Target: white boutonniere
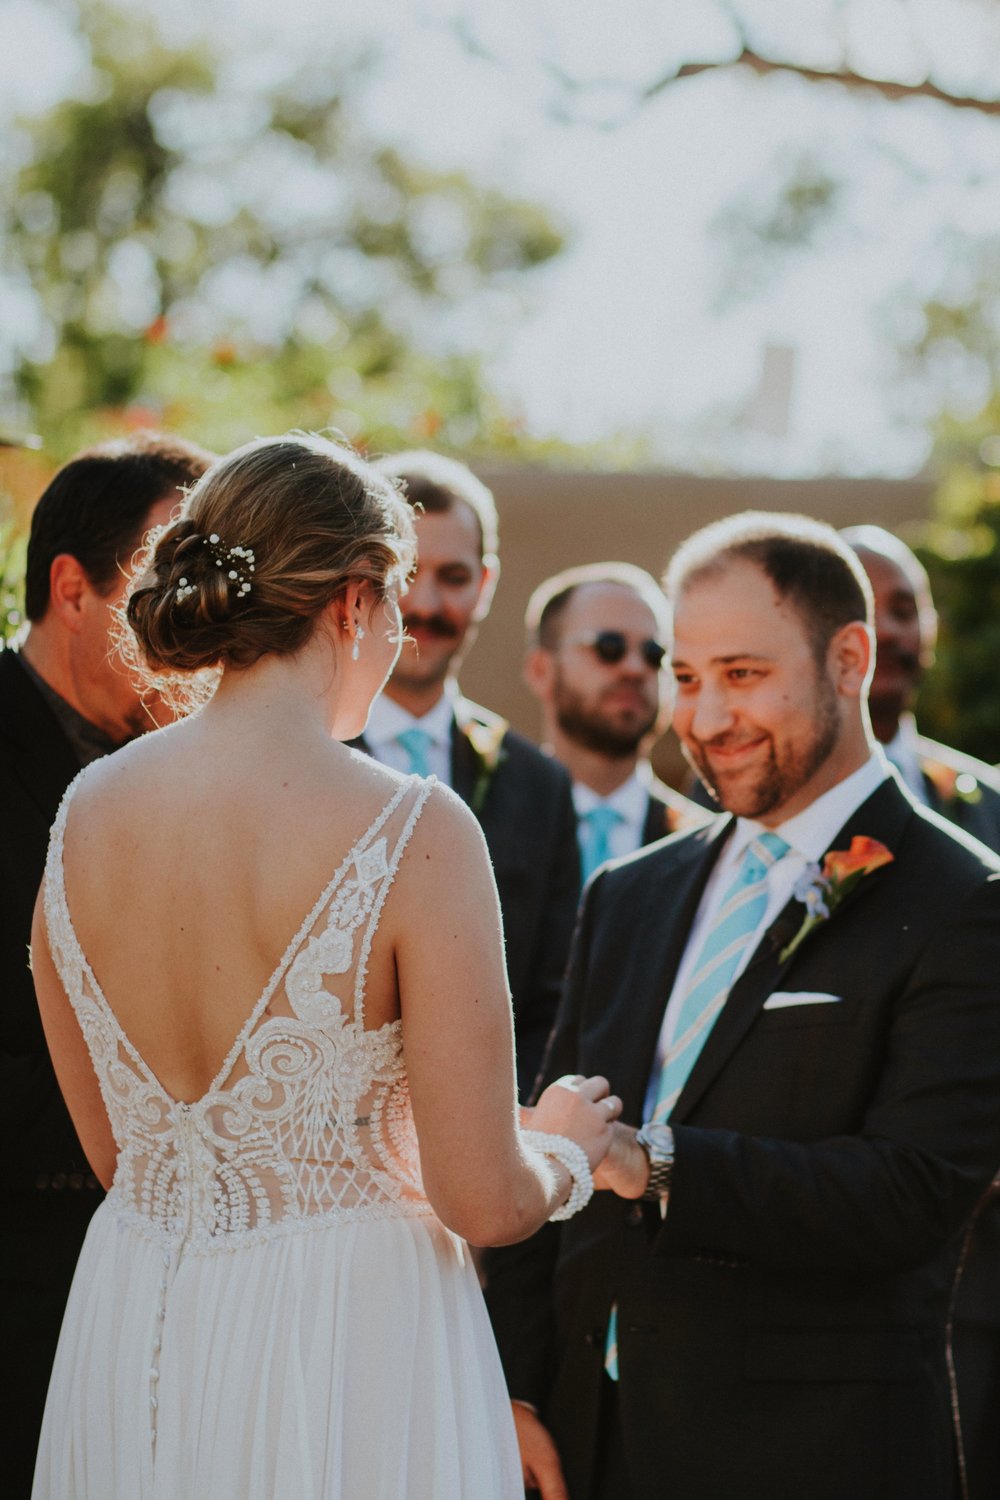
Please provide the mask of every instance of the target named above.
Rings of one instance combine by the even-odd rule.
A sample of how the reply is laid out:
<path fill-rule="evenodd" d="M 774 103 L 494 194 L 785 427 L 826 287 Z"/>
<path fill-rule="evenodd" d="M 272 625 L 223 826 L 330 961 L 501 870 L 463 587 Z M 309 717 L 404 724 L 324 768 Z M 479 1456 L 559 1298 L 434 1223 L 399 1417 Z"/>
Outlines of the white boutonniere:
<path fill-rule="evenodd" d="M 477 773 L 470 800 L 471 809 L 478 814 L 482 809 L 495 773 L 506 758 L 507 753 L 503 747 L 503 741 L 509 729 L 509 723 L 503 719 L 498 719 L 487 724 L 471 719 L 459 726 L 471 745 L 477 762 Z"/>

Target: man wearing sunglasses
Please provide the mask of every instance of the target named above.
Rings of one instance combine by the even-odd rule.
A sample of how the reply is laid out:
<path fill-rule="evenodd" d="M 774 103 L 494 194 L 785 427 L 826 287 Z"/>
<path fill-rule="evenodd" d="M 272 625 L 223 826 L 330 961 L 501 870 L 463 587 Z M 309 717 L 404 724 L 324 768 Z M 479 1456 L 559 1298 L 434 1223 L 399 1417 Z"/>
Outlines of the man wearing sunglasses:
<path fill-rule="evenodd" d="M 528 643 L 524 677 L 543 708 L 543 742 L 571 774 L 583 873 L 586 879 L 608 858 L 624 856 L 671 833 L 706 822 L 706 815 L 687 799 L 657 780 L 641 751 L 660 720 L 663 663 L 668 622 L 666 602 L 655 580 L 641 569 L 625 563 L 604 563 L 568 569 L 542 583 L 533 593 L 526 616 Z"/>

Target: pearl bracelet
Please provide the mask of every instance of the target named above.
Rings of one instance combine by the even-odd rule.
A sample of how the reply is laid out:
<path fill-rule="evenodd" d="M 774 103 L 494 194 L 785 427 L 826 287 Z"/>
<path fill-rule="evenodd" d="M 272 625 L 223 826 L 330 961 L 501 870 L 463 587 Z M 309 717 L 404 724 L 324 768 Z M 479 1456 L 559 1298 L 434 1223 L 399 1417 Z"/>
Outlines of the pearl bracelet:
<path fill-rule="evenodd" d="M 593 1179 L 586 1154 L 581 1146 L 569 1138 L 540 1131 L 522 1131 L 522 1137 L 526 1144 L 543 1154 L 553 1158 L 565 1167 L 571 1178 L 571 1190 L 567 1201 L 551 1213 L 550 1220 L 554 1222 L 568 1219 L 587 1205 L 594 1192 Z"/>

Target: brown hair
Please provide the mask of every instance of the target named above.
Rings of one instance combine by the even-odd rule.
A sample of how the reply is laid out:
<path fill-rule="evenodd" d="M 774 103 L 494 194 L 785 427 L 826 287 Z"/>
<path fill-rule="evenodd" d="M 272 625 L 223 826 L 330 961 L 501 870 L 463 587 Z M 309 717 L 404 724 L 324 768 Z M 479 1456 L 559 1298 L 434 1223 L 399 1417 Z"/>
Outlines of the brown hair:
<path fill-rule="evenodd" d="M 467 466 L 455 460 L 428 450 L 412 450 L 375 460 L 374 466 L 380 473 L 403 483 L 405 496 L 410 505 L 426 514 L 449 512 L 456 504 L 463 503 L 472 511 L 478 524 L 481 556 L 495 556 L 498 545 L 498 520 L 495 502 L 491 491 Z"/>
<path fill-rule="evenodd" d="M 179 519 L 152 536 L 125 609 L 138 651 L 130 650 L 128 637 L 120 644 L 127 661 L 178 707 L 189 707 L 206 696 L 206 684 L 177 683 L 175 674 L 187 675 L 227 666 L 248 667 L 267 654 L 286 655 L 299 650 L 311 636 L 317 616 L 353 581 L 367 580 L 380 601 L 393 584 L 402 584 L 412 564 L 414 539 L 411 511 L 390 482 L 378 474 L 351 449 L 314 434 L 294 433 L 249 443 L 215 464 L 189 493 Z"/>
<path fill-rule="evenodd" d="M 606 562 L 571 567 L 544 581 L 533 591 L 526 610 L 525 623 L 528 647 L 539 646 L 551 650 L 558 649 L 561 619 L 576 592 L 587 585 L 610 585 L 629 591 L 647 605 L 654 617 L 658 630 L 667 635 L 669 611 L 664 595 L 651 575 L 635 565 L 619 562 Z"/>
<path fill-rule="evenodd" d="M 855 554 L 831 526 L 802 515 L 747 511 L 710 524 L 683 542 L 671 561 L 664 580 L 665 593 L 673 605 L 686 588 L 704 578 L 722 573 L 731 562 L 743 560 L 757 566 L 771 582 L 779 596 L 793 604 L 801 617 L 818 663 L 824 660 L 831 638 L 845 625 L 855 622 L 873 623 L 872 586 Z"/>
<path fill-rule="evenodd" d="M 216 456 L 176 436 L 141 430 L 126 438 L 105 442 L 77 454 L 55 474 L 34 508 L 27 551 L 25 577 L 25 612 L 29 620 L 39 622 L 49 609 L 51 562 L 61 553 L 71 554 L 81 564 L 95 590 L 108 595 L 120 579 L 144 532 L 148 513 L 157 502 L 193 485 L 215 460 Z"/>

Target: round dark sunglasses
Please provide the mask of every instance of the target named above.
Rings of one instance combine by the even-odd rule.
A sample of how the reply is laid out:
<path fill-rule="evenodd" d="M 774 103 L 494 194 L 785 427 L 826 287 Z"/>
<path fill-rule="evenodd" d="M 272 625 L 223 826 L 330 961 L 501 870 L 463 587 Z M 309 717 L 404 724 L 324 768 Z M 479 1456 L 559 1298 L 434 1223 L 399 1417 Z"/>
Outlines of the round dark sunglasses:
<path fill-rule="evenodd" d="M 632 640 L 622 631 L 607 629 L 574 636 L 566 643 L 583 645 L 593 650 L 601 662 L 610 665 L 619 664 L 628 654 Z M 636 643 L 643 662 L 653 670 L 660 670 L 666 653 L 666 648 L 653 638 L 647 638 Z"/>

